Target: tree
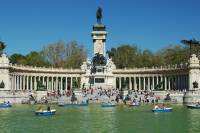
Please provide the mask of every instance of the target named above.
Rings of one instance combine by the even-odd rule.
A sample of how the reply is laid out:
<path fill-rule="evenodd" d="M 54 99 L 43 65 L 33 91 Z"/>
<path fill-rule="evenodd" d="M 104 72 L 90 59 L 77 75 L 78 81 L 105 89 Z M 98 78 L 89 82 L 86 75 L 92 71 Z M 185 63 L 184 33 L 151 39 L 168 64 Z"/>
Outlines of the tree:
<path fill-rule="evenodd" d="M 44 60 L 40 54 L 40 53 L 33 51 L 31 52 L 25 56 L 21 54 L 14 54 L 10 56 L 10 61 L 12 64 L 25 65 L 34 66 L 41 67 L 45 67 L 49 66 L 49 63 Z"/>
<path fill-rule="evenodd" d="M 187 63 L 189 58 L 189 49 L 188 47 L 178 46 L 173 46 L 175 47 L 165 48 L 167 49 L 162 49 L 162 52 L 161 53 L 164 59 L 164 63 L 165 65 L 170 64 L 175 65 L 173 64 L 178 64 Z"/>
<path fill-rule="evenodd" d="M 30 52 L 27 56 L 26 54 L 26 65 L 32 66 L 43 67 L 48 67 L 50 64 L 46 61 L 44 59 L 41 55 L 41 54 L 35 51 Z"/>
<path fill-rule="evenodd" d="M 46 47 L 44 47 L 40 53 L 42 57 L 54 67 L 59 67 L 59 63 L 65 59 L 66 57 L 66 52 L 65 45 L 63 41 L 58 41 L 58 42 L 51 44 L 50 44 Z"/>
<path fill-rule="evenodd" d="M 9 58 L 11 63 L 14 64 L 19 64 L 17 65 L 21 64 L 22 65 L 26 65 L 26 57 L 25 56 L 21 54 L 16 53 L 12 55 L 11 54 L 10 58 Z"/>
<path fill-rule="evenodd" d="M 171 65 L 187 63 L 188 62 L 189 54 L 189 48 L 184 46 L 176 45 L 175 46 L 162 49 L 157 52 L 153 53 L 153 52 L 147 49 L 143 50 L 143 51 L 137 48 L 136 46 L 132 45 L 122 45 L 116 48 L 111 48 L 111 50 L 109 51 L 107 51 L 108 56 L 112 58 L 117 68 L 125 68 L 144 67 L 151 67 L 156 66 Z"/>
<path fill-rule="evenodd" d="M 5 50 L 6 44 L 5 46 L 4 42 L 0 41 L 0 57 L 3 53 L 4 48 Z"/>
<path fill-rule="evenodd" d="M 122 45 L 117 48 L 112 48 L 111 51 L 107 51 L 108 56 L 111 57 L 112 57 L 112 59 L 117 67 L 118 68 L 127 68 L 136 67 L 135 63 L 137 62 L 138 56 L 138 48 L 136 46 L 132 45 Z"/>
<path fill-rule="evenodd" d="M 55 67 L 72 68 L 80 68 L 81 64 L 82 64 L 86 57 L 86 52 L 84 50 L 83 46 L 79 45 L 78 44 L 76 41 L 73 41 L 65 44 L 63 41 L 58 41 L 57 43 L 51 44 L 46 47 L 45 46 L 41 52 L 41 55 L 44 59 L 45 60 L 51 64 L 51 66 Z"/>

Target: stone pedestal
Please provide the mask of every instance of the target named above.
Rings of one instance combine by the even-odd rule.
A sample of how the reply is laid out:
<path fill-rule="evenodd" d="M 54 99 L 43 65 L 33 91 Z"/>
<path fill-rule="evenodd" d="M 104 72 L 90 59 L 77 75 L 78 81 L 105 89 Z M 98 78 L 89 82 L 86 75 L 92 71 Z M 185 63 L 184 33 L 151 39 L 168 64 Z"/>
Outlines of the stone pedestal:
<path fill-rule="evenodd" d="M 193 90 L 199 90 L 200 78 L 199 79 L 200 71 L 200 66 L 198 57 L 194 54 L 192 54 L 189 60 L 189 90 L 195 91 Z M 196 89 L 194 86 L 194 82 L 198 83 L 198 87 Z"/>
<path fill-rule="evenodd" d="M 47 91 L 37 91 L 36 94 L 36 99 L 37 101 L 41 101 L 42 99 L 43 98 L 47 96 Z"/>
<path fill-rule="evenodd" d="M 93 32 L 92 30 L 91 35 L 93 40 L 94 50 L 94 55 L 97 54 L 101 54 L 105 56 L 106 55 L 106 51 L 105 46 L 106 38 L 107 34 L 105 25 L 101 24 L 95 24 L 93 27 Z"/>
<path fill-rule="evenodd" d="M 11 90 L 11 82 L 9 74 L 9 61 L 8 57 L 4 54 L 0 55 L 0 89 L 3 90 Z"/>
<path fill-rule="evenodd" d="M 186 92 L 183 98 L 184 100 L 184 104 L 190 104 L 200 102 L 200 92 Z"/>

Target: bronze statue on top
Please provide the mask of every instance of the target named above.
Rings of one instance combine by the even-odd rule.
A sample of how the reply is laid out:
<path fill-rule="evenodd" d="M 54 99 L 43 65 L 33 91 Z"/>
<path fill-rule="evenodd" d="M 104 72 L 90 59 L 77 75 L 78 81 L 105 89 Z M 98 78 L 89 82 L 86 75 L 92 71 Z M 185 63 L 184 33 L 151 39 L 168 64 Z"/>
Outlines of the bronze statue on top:
<path fill-rule="evenodd" d="M 102 14 L 102 8 L 100 7 L 99 6 L 96 13 L 97 23 L 97 24 L 101 24 Z"/>
<path fill-rule="evenodd" d="M 199 56 L 200 42 L 195 39 L 191 39 L 193 40 L 182 40 L 181 42 L 184 44 L 189 45 L 190 49 L 190 55 L 194 54 L 198 57 Z"/>

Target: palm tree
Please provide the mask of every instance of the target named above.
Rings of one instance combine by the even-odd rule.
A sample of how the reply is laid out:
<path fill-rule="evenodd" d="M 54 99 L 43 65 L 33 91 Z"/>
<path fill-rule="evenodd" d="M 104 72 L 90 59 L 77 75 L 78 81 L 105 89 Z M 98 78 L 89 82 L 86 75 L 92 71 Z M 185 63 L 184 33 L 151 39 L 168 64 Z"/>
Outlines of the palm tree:
<path fill-rule="evenodd" d="M 6 44 L 5 46 L 4 42 L 0 41 L 0 57 L 3 53 L 4 48 L 5 50 Z"/>

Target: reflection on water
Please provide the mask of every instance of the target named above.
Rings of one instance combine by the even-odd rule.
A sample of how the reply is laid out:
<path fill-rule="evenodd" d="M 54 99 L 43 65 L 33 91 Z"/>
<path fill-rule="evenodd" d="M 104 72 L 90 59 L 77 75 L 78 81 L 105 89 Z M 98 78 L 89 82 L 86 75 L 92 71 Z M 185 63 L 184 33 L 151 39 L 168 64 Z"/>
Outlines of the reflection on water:
<path fill-rule="evenodd" d="M 8 127 L 9 123 L 9 120 L 8 122 L 11 111 L 9 108 L 1 108 L 0 111 L 0 129 L 2 130 L 0 130 L 2 133 L 7 131 L 5 130 L 9 131 L 7 130 L 10 130 L 5 128 Z"/>
<path fill-rule="evenodd" d="M 199 133 L 200 131 L 200 110 L 196 109 L 189 109 L 189 112 L 190 118 L 188 122 L 189 126 L 190 124 L 189 132 L 194 133 Z"/>
<path fill-rule="evenodd" d="M 200 131 L 200 110 L 190 110 L 183 106 L 171 106 L 175 109 L 170 113 L 151 113 L 152 106 L 148 106 L 134 107 L 123 106 L 111 108 L 103 108 L 99 105 L 91 105 L 88 107 L 57 107 L 56 104 L 53 108 L 57 109 L 56 115 L 48 117 L 41 117 L 35 116 L 34 112 L 38 107 L 40 105 L 17 105 L 12 108 L 8 109 L 0 109 L 0 133 L 37 133 L 58 133 L 56 132 L 65 133 L 134 133 L 185 133 L 195 133 Z M 46 108 L 45 104 L 43 107 Z"/>
<path fill-rule="evenodd" d="M 83 112 L 82 113 L 83 118 L 81 122 L 82 127 L 80 128 L 84 130 L 80 130 L 82 131 L 87 131 L 88 133 L 92 133 L 97 132 L 95 133 L 110 132 L 117 132 L 114 130 L 118 129 L 114 126 L 116 126 L 115 119 L 116 118 L 115 116 L 116 108 L 103 108 L 95 106 L 91 106 L 90 108 L 87 108 L 87 111 Z"/>

